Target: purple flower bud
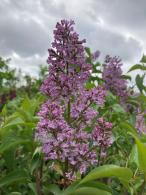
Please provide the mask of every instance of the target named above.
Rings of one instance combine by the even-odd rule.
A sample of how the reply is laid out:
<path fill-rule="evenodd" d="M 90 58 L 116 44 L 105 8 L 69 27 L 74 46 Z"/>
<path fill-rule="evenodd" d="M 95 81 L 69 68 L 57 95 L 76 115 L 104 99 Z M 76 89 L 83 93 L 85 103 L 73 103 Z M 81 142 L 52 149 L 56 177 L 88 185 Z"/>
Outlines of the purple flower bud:
<path fill-rule="evenodd" d="M 99 50 L 95 51 L 92 55 L 93 62 L 94 61 L 98 59 L 100 55 L 100 51 Z"/>

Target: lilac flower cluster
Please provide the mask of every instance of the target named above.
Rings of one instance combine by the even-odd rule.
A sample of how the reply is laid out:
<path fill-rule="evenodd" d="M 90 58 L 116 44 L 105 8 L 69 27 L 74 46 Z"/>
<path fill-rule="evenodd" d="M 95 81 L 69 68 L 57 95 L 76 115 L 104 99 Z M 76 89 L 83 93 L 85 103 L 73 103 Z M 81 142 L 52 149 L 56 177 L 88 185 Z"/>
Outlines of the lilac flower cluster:
<path fill-rule="evenodd" d="M 136 117 L 136 122 L 135 126 L 137 130 L 141 133 L 142 133 L 146 134 L 146 118 L 145 120 L 146 115 L 146 111 L 144 112 L 139 112 Z"/>
<path fill-rule="evenodd" d="M 72 25 L 75 23 L 71 21 L 62 20 L 61 23 L 57 23 L 56 28 L 56 30 L 54 30 L 54 39 L 55 39 L 52 45 L 53 48 L 48 50 L 49 54 L 48 60 L 47 61 L 49 65 L 50 63 L 49 70 L 49 74 L 47 78 L 44 82 L 41 88 L 41 91 L 53 99 L 60 98 L 68 98 L 78 90 L 88 78 L 90 74 L 90 71 L 92 66 L 91 65 L 86 63 L 85 55 L 84 52 L 84 48 L 82 44 L 85 43 L 85 40 L 79 40 L 79 36 L 74 30 Z"/>
<path fill-rule="evenodd" d="M 106 91 L 102 88 L 104 87 L 97 87 L 90 90 L 82 90 L 79 95 L 77 95 L 76 101 L 72 104 L 71 113 L 71 117 L 75 120 L 77 120 L 78 119 L 80 123 L 79 123 L 77 123 L 78 126 L 82 128 L 88 124 L 91 124 L 93 119 L 97 116 L 98 112 L 95 109 L 91 108 L 91 106 L 93 103 L 99 105 L 99 106 L 104 104 L 106 93 Z M 80 126 L 78 125 L 80 124 Z"/>
<path fill-rule="evenodd" d="M 65 163 L 67 167 L 70 167 L 65 173 L 67 176 L 69 173 L 73 175 L 71 167 L 72 168 L 74 167 L 73 171 L 74 170 L 75 171 L 79 170 L 81 174 L 85 172 L 88 166 L 93 165 L 97 163 L 96 155 L 96 151 L 90 151 L 89 144 L 90 138 L 91 140 L 91 135 L 80 129 L 78 130 L 70 127 L 64 119 L 63 115 L 63 111 L 62 109 L 57 103 L 48 101 L 44 104 L 43 104 L 41 109 L 39 113 L 38 114 L 40 117 L 40 122 L 38 123 L 36 136 L 43 144 L 43 151 L 45 155 L 46 160 L 57 160 L 58 162 Z"/>
<path fill-rule="evenodd" d="M 73 26 L 74 22 L 70 21 L 62 20 L 61 23 L 57 23 L 54 35 L 55 40 L 52 44 L 53 49 L 49 49 L 49 54 L 48 63 L 50 64 L 48 77 L 44 82 L 40 90 L 49 97 L 49 100 L 43 104 L 39 113 L 40 120 L 37 126 L 36 137 L 41 143 L 43 152 L 45 155 L 46 160 L 50 160 L 52 162 L 57 163 L 61 166 L 64 178 L 71 180 L 75 178 L 75 175 L 79 170 L 81 174 L 85 173 L 89 166 L 97 164 L 97 154 L 96 147 L 93 146 L 94 133 L 87 133 L 85 130 L 86 126 L 94 123 L 99 113 L 91 107 L 94 105 L 102 106 L 105 100 L 106 92 L 104 88 L 99 86 L 90 90 L 86 90 L 84 87 L 85 82 L 87 81 L 91 73 L 91 65 L 86 63 L 83 44 L 85 40 L 80 41 L 78 34 L 74 32 Z"/>
<path fill-rule="evenodd" d="M 103 72 L 103 73 L 102 77 L 105 82 L 105 85 L 106 89 L 110 91 L 114 94 L 118 96 L 123 100 L 127 97 L 127 82 L 122 77 L 122 71 L 121 67 L 122 65 L 121 60 L 117 57 L 111 57 L 108 55 L 107 54 L 105 61 Z"/>
<path fill-rule="evenodd" d="M 98 124 L 94 129 L 92 132 L 93 142 L 94 140 L 94 145 L 100 146 L 104 148 L 105 148 L 109 147 L 112 143 L 113 142 L 112 137 L 111 131 L 112 127 L 112 123 L 106 121 L 102 118 L 98 118 L 98 121 L 97 119 Z"/>
<path fill-rule="evenodd" d="M 100 54 L 100 51 L 98 50 L 96 51 L 92 54 L 92 60 L 95 61 L 99 58 Z"/>
<path fill-rule="evenodd" d="M 113 142 L 112 135 L 112 123 L 106 121 L 102 118 L 98 118 L 98 124 L 97 124 L 92 132 L 93 145 L 95 146 L 99 146 L 100 150 L 100 151 L 99 155 L 100 159 L 105 157 L 107 152 L 107 148 L 110 147 Z"/>

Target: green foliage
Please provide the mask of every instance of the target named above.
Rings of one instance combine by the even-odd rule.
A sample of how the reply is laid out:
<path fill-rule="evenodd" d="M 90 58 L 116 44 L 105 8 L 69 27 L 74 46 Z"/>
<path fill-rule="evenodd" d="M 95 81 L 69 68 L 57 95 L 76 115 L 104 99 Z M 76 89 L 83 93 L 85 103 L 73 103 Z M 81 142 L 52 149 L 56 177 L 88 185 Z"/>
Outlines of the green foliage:
<path fill-rule="evenodd" d="M 104 165 L 102 166 L 94 169 L 82 180 L 81 180 L 80 184 L 88 182 L 96 179 L 108 177 L 117 177 L 124 185 L 129 183 L 130 179 L 131 179 L 133 174 L 131 170 L 128 168 L 121 167 L 114 165 Z"/>
<path fill-rule="evenodd" d="M 45 161 L 40 145 L 35 139 L 35 131 L 38 120 L 37 113 L 41 104 L 45 101 L 45 97 L 41 96 L 39 90 L 40 86 L 46 74 L 48 68 L 44 66 L 41 66 L 39 74 L 39 78 L 33 78 L 27 74 L 23 79 L 24 86 L 18 86 L 20 78 L 16 77 L 16 71 L 9 68 L 9 60 L 4 60 L 0 57 L 0 77 L 1 95 L 6 94 L 6 97 L 12 86 L 17 92 L 17 96 L 11 100 L 9 99 L 1 106 L 0 119 L 0 194 L 20 195 L 24 194 L 37 195 L 87 195 L 91 194 L 100 195 L 109 195 L 128 194 L 133 195 L 146 193 L 145 185 L 146 181 L 146 132 L 138 132 L 135 125 L 138 110 L 142 113 L 146 111 L 146 88 L 145 84 L 146 56 L 144 55 L 139 63 L 131 67 L 128 72 L 130 73 L 136 70 L 140 70 L 142 73 L 137 74 L 135 81 L 136 86 L 140 93 L 136 94 L 132 85 L 133 94 L 128 97 L 125 103 L 121 102 L 117 96 L 108 91 L 107 93 L 105 105 L 102 107 L 98 107 L 93 104 L 94 109 L 100 111 L 97 117 L 102 117 L 113 123 L 113 130 L 112 134 L 113 142 L 112 146 L 106 149 L 107 155 L 105 156 L 99 156 L 98 162 L 98 166 L 91 166 L 87 172 L 83 177 L 79 175 L 77 181 L 70 181 L 67 183 L 64 182 L 60 168 L 58 163 L 52 164 L 51 162 Z M 88 90 L 99 84 L 104 84 L 104 82 L 101 78 L 103 65 L 99 62 L 93 62 L 92 57 L 92 53 L 90 49 L 86 47 L 87 62 L 92 64 L 93 70 L 92 74 L 85 86 Z M 131 81 L 131 76 L 127 75 L 122 75 L 122 78 Z M 86 128 L 87 131 L 92 131 L 92 126 Z M 130 105 L 131 111 L 127 110 L 127 105 Z M 97 146 L 97 153 L 100 154 L 99 148 Z M 131 89 L 129 88 L 129 95 Z"/>
<path fill-rule="evenodd" d="M 0 180 L 0 187 L 2 187 L 13 183 L 14 182 L 22 182 L 23 180 L 23 182 L 27 180 L 27 175 L 25 171 L 21 169 L 20 170 L 16 170 L 10 173 L 1 179 Z"/>
<path fill-rule="evenodd" d="M 146 70 L 146 67 L 140 64 L 135 64 L 137 65 L 132 66 L 128 72 L 130 72 L 136 70 Z"/>
<path fill-rule="evenodd" d="M 142 75 L 138 74 L 136 76 L 135 80 L 138 90 L 139 88 L 140 93 L 146 93 L 146 87 L 144 83 L 145 78 L 146 64 L 146 57 L 144 54 L 142 58 L 140 61 L 141 64 L 136 64 L 131 67 L 128 72 L 130 72 L 136 70 L 144 71 L 144 73 Z"/>
<path fill-rule="evenodd" d="M 92 57 L 92 53 L 90 49 L 91 48 L 86 47 L 85 49 L 87 56 L 86 60 L 87 58 L 87 63 L 90 63 L 92 66 L 92 75 L 89 80 L 89 83 L 93 84 L 97 82 L 98 83 L 102 83 L 103 81 L 101 77 L 102 72 L 100 68 L 101 68 L 101 64 L 100 63 L 96 61 L 97 62 L 93 62 Z"/>
<path fill-rule="evenodd" d="M 141 60 L 139 61 L 142 63 L 146 63 L 146 55 L 143 55 Z"/>
<path fill-rule="evenodd" d="M 9 68 L 8 64 L 10 60 L 11 59 L 7 59 L 5 60 L 0 57 L 0 88 L 2 89 L 4 87 L 11 87 L 15 86 L 16 82 L 18 79 L 15 74 L 16 74 L 15 71 L 17 70 Z"/>
<path fill-rule="evenodd" d="M 105 195 L 111 195 L 111 193 L 101 190 L 97 189 L 98 188 L 88 187 L 84 187 L 76 189 L 74 192 L 67 194 L 70 195 L 88 195 L 90 194 L 95 195 L 102 195 L 100 194 Z"/>
<path fill-rule="evenodd" d="M 146 179 L 146 144 L 141 142 L 140 140 L 136 135 L 132 134 L 130 134 L 134 137 L 137 147 L 138 159 L 138 163 L 136 163 L 140 166 L 138 168 L 144 173 L 145 181 Z"/>

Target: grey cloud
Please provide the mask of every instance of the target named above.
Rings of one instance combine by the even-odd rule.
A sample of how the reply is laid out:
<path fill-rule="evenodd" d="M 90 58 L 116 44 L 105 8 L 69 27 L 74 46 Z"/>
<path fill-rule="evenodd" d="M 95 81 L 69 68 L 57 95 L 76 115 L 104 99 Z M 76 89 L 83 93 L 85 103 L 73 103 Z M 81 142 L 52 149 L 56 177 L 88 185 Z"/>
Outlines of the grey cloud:
<path fill-rule="evenodd" d="M 47 57 L 47 53 L 46 52 L 43 56 L 37 55 L 33 55 L 29 57 L 24 57 L 14 54 L 13 53 L 12 58 L 10 62 L 10 66 L 13 68 L 16 68 L 17 70 L 21 69 L 23 74 L 26 73 L 30 75 L 31 74 L 33 76 L 37 76 L 37 75 L 40 65 L 45 65 Z"/>
<path fill-rule="evenodd" d="M 4 50 L 4 54 L 10 54 L 13 52 L 15 52 L 23 56 L 30 56 L 36 54 L 34 53 L 44 54 L 44 53 L 47 49 L 48 43 L 47 45 L 48 34 L 41 28 L 39 24 L 38 24 L 32 19 L 31 19 L 28 21 L 26 21 L 22 19 L 16 19 L 9 18 L 11 22 L 8 23 L 6 19 L 3 23 L 0 23 L 0 30 L 1 28 L 0 35 L 1 38 L 0 43 L 0 50 Z"/>
<path fill-rule="evenodd" d="M 121 57 L 125 61 L 131 61 L 134 57 L 134 55 L 136 55 L 140 56 L 141 54 L 142 49 L 140 44 L 139 41 L 138 41 L 133 38 L 129 38 L 127 39 L 123 36 L 119 34 L 108 31 L 106 31 L 103 29 L 97 28 L 99 29 L 95 32 L 90 34 L 90 45 L 94 45 L 94 49 L 99 48 L 104 55 L 108 54 L 111 55 L 116 55 Z"/>
<path fill-rule="evenodd" d="M 58 4 L 54 3 L 54 1 L 43 0 L 41 3 L 43 10 L 44 12 L 45 10 L 46 14 L 52 15 L 50 16 L 57 18 L 55 17 L 59 18 L 58 17 L 66 18 L 67 16 L 67 14 L 65 4 L 61 3 L 62 4 Z"/>
<path fill-rule="evenodd" d="M 19 0 L 0 0 L 0 55 L 14 58 L 12 62 L 13 66 L 18 63 L 21 64 L 25 72 L 31 64 L 31 71 L 35 72 L 36 70 L 35 64 L 46 62 L 47 54 L 47 50 L 52 40 L 54 27 L 57 21 L 63 18 L 70 19 L 74 19 L 76 24 L 75 28 L 82 38 L 86 38 L 88 47 L 89 46 L 94 50 L 99 49 L 103 55 L 103 56 L 107 54 L 116 55 L 120 56 L 125 62 L 129 63 L 136 62 L 140 57 L 145 48 L 144 47 L 144 43 L 146 43 L 145 33 L 146 27 L 145 28 L 146 12 L 146 1 L 144 0 L 139 1 L 135 0 L 113 0 L 112 2 L 109 0 L 88 0 L 80 1 L 76 0 L 72 1 L 60 0 Z M 101 24 L 101 19 L 103 19 L 104 25 Z M 129 33 L 129 38 L 127 38 L 127 33 Z M 12 54 L 17 54 L 18 58 Z"/>
<path fill-rule="evenodd" d="M 115 55 L 119 56 L 126 62 L 131 61 L 134 59 L 140 58 L 142 53 L 142 48 L 141 44 L 139 40 L 131 37 L 128 38 L 119 33 L 115 31 L 110 30 L 103 26 L 101 26 L 98 24 L 98 20 L 97 18 L 97 23 L 91 23 L 91 21 L 85 22 L 87 23 L 80 22 L 77 26 L 79 30 L 81 33 L 82 37 L 87 37 L 87 46 L 89 46 L 94 50 L 98 49 L 99 50 L 100 50 L 104 57 L 107 54 L 111 55 Z"/>
<path fill-rule="evenodd" d="M 22 13 L 19 5 L 18 7 L 18 4 L 15 4 L 16 1 L 12 1 L 11 0 L 11 4 L 7 3 L 0 4 L 0 7 L 2 7 L 3 12 L 0 12 L 0 52 L 4 55 L 10 55 L 14 52 L 18 53 L 19 55 L 26 56 L 30 56 L 36 54 L 34 53 L 39 53 L 41 56 L 47 49 L 47 41 L 49 34 L 49 33 L 46 28 L 45 30 L 43 27 L 33 16 L 32 12 L 31 16 L 29 11 L 24 11 L 27 9 L 25 8 Z M 22 4 L 22 1 L 17 1 L 17 2 L 18 2 Z M 4 9 L 7 14 L 4 14 Z M 29 6 L 28 5 L 28 10 L 29 10 Z"/>
<path fill-rule="evenodd" d="M 97 0 L 92 0 L 92 3 L 93 17 L 98 18 L 96 17 L 102 16 L 102 17 L 107 23 L 111 28 L 115 28 L 120 31 L 122 31 L 126 33 L 130 33 L 135 36 L 140 40 L 145 42 L 146 41 L 145 34 L 146 28 L 145 24 L 146 18 L 146 1 L 144 0 L 139 0 L 141 1 L 135 0 L 121 0 L 123 1 L 117 0 L 113 0 L 112 2 L 108 0 L 101 0 L 95 1 Z M 144 45 L 145 49 L 146 49 L 146 48 Z"/>

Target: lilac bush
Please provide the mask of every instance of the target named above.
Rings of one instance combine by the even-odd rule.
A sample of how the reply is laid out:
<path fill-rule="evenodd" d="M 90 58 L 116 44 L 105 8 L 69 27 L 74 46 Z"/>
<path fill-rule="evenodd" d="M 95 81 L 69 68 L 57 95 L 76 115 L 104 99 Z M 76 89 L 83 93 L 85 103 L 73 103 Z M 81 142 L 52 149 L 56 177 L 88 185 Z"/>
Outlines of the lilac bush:
<path fill-rule="evenodd" d="M 85 40 L 79 40 L 79 35 L 74 31 L 73 26 L 74 22 L 63 20 L 59 24 L 58 22 L 54 31 L 54 41 L 52 44 L 52 49 L 48 49 L 49 56 L 47 61 L 49 65 L 49 73 L 46 79 L 41 86 L 41 91 L 48 96 L 49 99 L 43 104 L 38 114 L 40 118 L 40 120 L 37 126 L 36 137 L 40 142 L 42 146 L 42 150 L 45 156 L 45 159 L 58 164 L 61 168 L 63 177 L 66 179 L 72 180 L 76 178 L 76 173 L 80 172 L 81 175 L 85 173 L 88 167 L 96 165 L 98 161 L 97 147 L 102 147 L 106 145 L 98 143 L 107 143 L 106 148 L 111 145 L 110 139 L 112 126 L 110 123 L 105 123 L 105 127 L 100 128 L 99 133 L 103 135 L 97 138 L 98 134 L 98 129 L 97 124 L 101 119 L 97 120 L 98 116 L 98 111 L 93 108 L 93 105 L 100 107 L 105 103 L 106 90 L 102 86 L 98 86 L 89 90 L 85 89 L 85 84 L 91 73 L 91 65 L 86 62 L 83 43 L 85 43 Z M 95 128 L 92 132 L 85 131 L 86 127 L 93 127 L 94 124 Z M 98 53 L 94 56 L 97 57 Z M 109 130 L 107 134 L 107 129 Z"/>

